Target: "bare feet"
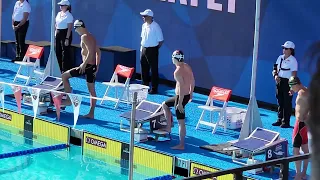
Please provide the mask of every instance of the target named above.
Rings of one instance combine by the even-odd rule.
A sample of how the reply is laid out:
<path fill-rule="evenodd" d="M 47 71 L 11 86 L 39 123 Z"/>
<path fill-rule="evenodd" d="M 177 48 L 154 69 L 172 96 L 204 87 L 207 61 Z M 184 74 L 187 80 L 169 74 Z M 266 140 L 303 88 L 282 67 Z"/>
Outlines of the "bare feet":
<path fill-rule="evenodd" d="M 302 180 L 302 174 L 301 173 L 297 173 L 294 178 L 294 180 Z"/>
<path fill-rule="evenodd" d="M 89 119 L 94 119 L 94 114 L 89 114 L 91 113 L 88 114 L 80 117 L 84 118 Z"/>
<path fill-rule="evenodd" d="M 179 144 L 179 145 L 172 147 L 171 148 L 171 149 L 180 150 L 184 150 L 184 145 Z"/>

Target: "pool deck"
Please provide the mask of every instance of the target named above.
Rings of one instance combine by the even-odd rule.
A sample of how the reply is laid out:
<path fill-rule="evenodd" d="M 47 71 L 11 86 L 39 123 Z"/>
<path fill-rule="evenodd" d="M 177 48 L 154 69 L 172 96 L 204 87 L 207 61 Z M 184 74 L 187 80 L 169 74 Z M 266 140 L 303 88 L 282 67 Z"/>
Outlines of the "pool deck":
<path fill-rule="evenodd" d="M 215 134 L 210 133 L 212 129 L 202 126 L 197 130 L 194 130 L 202 111 L 197 106 L 204 105 L 207 99 L 207 95 L 195 94 L 194 95 L 193 101 L 186 106 L 186 125 L 187 131 L 186 146 L 184 151 L 169 149 L 173 146 L 177 144 L 179 140 L 178 131 L 178 123 L 174 114 L 174 127 L 172 130 L 172 141 L 160 142 L 150 141 L 142 143 L 136 143 L 136 145 L 149 149 L 166 153 L 182 159 L 191 160 L 206 165 L 221 169 L 228 169 L 242 166 L 233 162 L 230 156 L 201 149 L 199 146 L 211 144 L 217 144 L 238 139 L 239 131 L 229 130 L 225 132 L 223 128 L 219 128 Z M 88 119 L 79 118 L 75 129 L 84 130 L 91 133 L 124 142 L 129 144 L 130 138 L 129 133 L 120 130 L 120 114 L 130 110 L 130 107 L 125 104 L 120 104 L 117 110 L 113 109 L 114 103 L 106 101 L 102 106 L 98 100 L 95 115 L 95 119 L 90 120 Z M 293 148 L 291 144 L 292 128 L 284 129 L 280 129 L 280 127 L 274 127 L 271 125 L 277 117 L 275 112 L 263 109 L 259 109 L 264 128 L 279 132 L 281 137 L 287 139 L 289 143 L 289 153 L 291 156 Z M 18 69 L 18 65 L 12 63 L 8 60 L 4 59 L 0 59 L 0 75 L 1 81 L 12 83 L 14 76 Z M 171 97 L 174 93 L 173 89 L 162 84 L 159 88 L 159 94 L 155 95 L 148 95 L 147 100 L 158 103 L 161 103 L 169 97 Z M 74 78 L 70 81 L 73 88 L 73 92 L 77 94 L 88 95 L 85 79 L 79 78 Z M 73 108 L 70 106 L 61 112 L 61 118 L 58 123 L 73 127 Z M 17 111 L 17 108 L 15 100 L 6 96 L 5 101 L 5 108 L 10 110 Z M 263 179 L 277 178 L 278 174 L 263 173 L 258 175 L 251 175 L 244 173 L 252 178 Z M 80 111 L 80 115 L 86 114 L 89 110 L 89 99 L 84 98 L 81 104 Z M 107 87 L 100 82 L 96 82 L 97 97 L 102 97 Z M 57 122 L 55 112 L 47 115 L 37 117 L 45 120 Z M 22 113 L 32 116 L 33 112 L 32 107 L 22 105 Z M 248 106 L 239 103 L 229 102 L 229 106 L 232 106 L 246 109 Z M 290 162 L 290 175 L 294 175 L 294 164 Z M 12 91 L 6 87 L 5 94 L 12 94 Z M 291 127 L 294 123 L 294 116 L 291 119 Z"/>

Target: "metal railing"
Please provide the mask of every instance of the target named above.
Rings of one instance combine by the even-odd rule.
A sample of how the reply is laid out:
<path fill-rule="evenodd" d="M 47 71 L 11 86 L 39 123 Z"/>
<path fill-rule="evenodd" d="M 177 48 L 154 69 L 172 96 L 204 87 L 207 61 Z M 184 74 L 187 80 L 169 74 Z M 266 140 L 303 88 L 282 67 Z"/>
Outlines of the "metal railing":
<path fill-rule="evenodd" d="M 282 158 L 277 159 L 264 162 L 237 168 L 225 170 L 222 170 L 217 172 L 204 174 L 191 177 L 183 178 L 185 179 L 194 180 L 198 180 L 203 179 L 216 177 L 230 174 L 234 174 L 234 179 L 237 180 L 243 180 L 243 172 L 263 167 L 270 166 L 280 165 L 280 177 L 278 177 L 282 180 L 288 180 L 289 178 L 289 163 L 291 162 L 303 160 L 310 158 L 310 153 L 302 155 L 294 156 L 293 156 Z"/>

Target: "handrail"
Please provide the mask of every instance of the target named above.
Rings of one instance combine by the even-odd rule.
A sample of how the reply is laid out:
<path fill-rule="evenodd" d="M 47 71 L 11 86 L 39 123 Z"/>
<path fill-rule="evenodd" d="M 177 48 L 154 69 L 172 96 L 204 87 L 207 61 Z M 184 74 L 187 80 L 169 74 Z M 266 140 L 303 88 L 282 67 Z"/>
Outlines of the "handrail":
<path fill-rule="evenodd" d="M 217 172 L 204 174 L 191 177 L 183 178 L 186 179 L 193 180 L 204 179 L 209 178 L 216 177 L 229 174 L 238 174 L 238 176 L 240 172 L 242 177 L 242 172 L 254 169 L 260 168 L 265 166 L 269 166 L 278 164 L 282 164 L 285 166 L 287 166 L 283 163 L 290 163 L 288 162 L 298 161 L 310 158 L 310 153 L 302 155 L 287 157 L 268 161 L 260 163 L 249 165 L 242 167 L 225 170 L 222 170 Z"/>

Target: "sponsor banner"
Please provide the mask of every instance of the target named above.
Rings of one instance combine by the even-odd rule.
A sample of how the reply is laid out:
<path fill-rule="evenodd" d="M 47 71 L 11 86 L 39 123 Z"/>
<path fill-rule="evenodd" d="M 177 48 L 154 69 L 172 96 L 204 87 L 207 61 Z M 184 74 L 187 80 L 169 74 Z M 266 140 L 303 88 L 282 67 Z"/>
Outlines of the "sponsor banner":
<path fill-rule="evenodd" d="M 69 144 L 69 127 L 61 125 L 56 124 L 52 122 L 42 120 L 38 119 L 34 119 L 33 124 L 33 137 L 36 141 L 41 142 L 56 144 L 57 143 L 64 143 Z"/>
<path fill-rule="evenodd" d="M 119 161 L 121 158 L 121 143 L 116 141 L 94 135 L 84 132 L 83 135 L 83 152 L 85 155 L 86 151 L 97 152 L 95 153 L 100 154 L 110 156 L 115 158 Z M 119 163 L 115 162 L 112 163 L 115 164 L 119 165 Z"/>
<path fill-rule="evenodd" d="M 190 172 L 190 177 L 200 175 L 207 173 L 219 171 L 220 170 L 216 169 L 199 164 L 192 162 L 191 161 Z M 226 175 L 220 176 L 216 179 L 219 180 L 232 180 L 234 179 L 234 175 L 233 174 L 230 174 Z M 209 180 L 209 178 L 207 179 Z"/>
<path fill-rule="evenodd" d="M 38 109 L 39 101 L 39 97 L 41 89 L 33 88 L 29 87 L 31 88 L 28 88 L 29 91 L 31 95 L 32 102 L 34 114 L 34 117 L 36 117 Z"/>
<path fill-rule="evenodd" d="M 13 112 L 6 110 L 2 111 L 0 111 L 0 123 L 10 126 L 20 129 L 24 129 L 24 115 L 23 115 Z"/>
<path fill-rule="evenodd" d="M 134 151 L 134 165 L 136 166 L 135 171 L 135 172 L 146 175 L 146 176 L 153 177 L 160 176 L 164 174 L 173 174 L 174 157 L 167 155 L 155 152 L 141 148 L 135 146 Z"/>

